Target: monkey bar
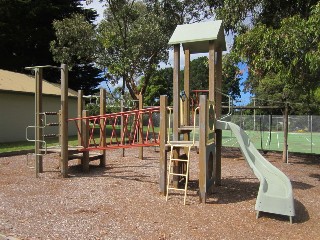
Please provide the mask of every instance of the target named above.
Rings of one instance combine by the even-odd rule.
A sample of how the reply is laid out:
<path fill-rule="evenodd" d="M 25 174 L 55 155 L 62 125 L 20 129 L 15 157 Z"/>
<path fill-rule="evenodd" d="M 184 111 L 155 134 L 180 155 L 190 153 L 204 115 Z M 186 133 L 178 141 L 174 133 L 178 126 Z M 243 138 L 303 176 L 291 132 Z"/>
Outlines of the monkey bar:
<path fill-rule="evenodd" d="M 155 114 L 160 112 L 160 107 L 152 107 L 143 109 L 100 115 L 68 119 L 69 122 L 74 122 L 76 126 L 79 135 L 82 148 L 78 151 L 105 150 L 109 150 L 121 148 L 141 147 L 154 146 L 158 146 L 160 134 L 155 132 L 154 120 L 152 119 Z M 98 128 L 100 133 L 99 138 L 95 136 L 95 130 Z M 119 133 L 121 126 L 123 130 L 122 133 Z M 147 122 L 146 126 L 143 126 L 143 122 Z M 123 118 L 123 127 L 120 123 Z"/>

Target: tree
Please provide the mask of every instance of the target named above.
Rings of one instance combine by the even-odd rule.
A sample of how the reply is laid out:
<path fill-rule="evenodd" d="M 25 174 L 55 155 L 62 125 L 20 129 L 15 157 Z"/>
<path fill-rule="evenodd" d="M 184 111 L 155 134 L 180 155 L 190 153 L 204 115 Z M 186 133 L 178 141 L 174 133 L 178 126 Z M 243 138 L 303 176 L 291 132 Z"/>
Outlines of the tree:
<path fill-rule="evenodd" d="M 168 105 L 172 104 L 173 92 L 173 68 L 165 68 L 163 69 L 159 69 L 152 77 L 144 95 L 146 104 L 153 105 L 157 104 L 160 97 L 160 95 L 168 95 Z M 230 96 L 234 100 L 240 96 L 240 92 L 239 85 L 241 74 L 238 67 L 234 65 L 230 58 L 229 54 L 225 54 L 223 57 L 223 65 L 222 88 L 222 92 Z M 209 73 L 208 62 L 208 58 L 205 56 L 192 60 L 190 63 L 190 90 L 207 90 L 209 85 L 208 80 Z M 184 72 L 182 69 L 180 73 L 181 77 L 182 82 L 183 80 Z M 223 101 L 227 101 L 226 97 L 223 97 Z"/>
<path fill-rule="evenodd" d="M 95 51 L 99 43 L 96 38 L 96 33 L 93 24 L 92 24 L 86 20 L 84 15 L 80 14 L 73 14 L 70 18 L 66 18 L 62 20 L 55 20 L 53 23 L 53 27 L 55 31 L 56 39 L 50 42 L 50 51 L 52 52 L 54 60 L 57 62 L 63 62 L 67 63 L 70 68 L 77 64 L 84 62 L 91 62 L 95 61 Z"/>
<path fill-rule="evenodd" d="M 316 99 L 314 92 L 318 87 L 314 80 L 318 78 L 317 64 L 319 57 L 317 54 L 317 46 L 318 32 L 316 24 L 311 24 L 310 19 L 315 19 L 316 15 L 315 11 L 318 0 L 283 0 L 279 1 L 273 0 L 255 0 L 238 2 L 234 0 L 214 1 L 209 0 L 211 7 L 218 18 L 223 20 L 227 31 L 235 34 L 234 46 L 231 50 L 231 54 L 234 62 L 241 61 L 247 65 L 249 70 L 249 76 L 246 82 L 246 90 L 254 94 L 256 98 L 270 100 L 266 104 L 278 105 L 284 101 L 297 101 L 303 104 L 295 104 L 293 110 L 301 113 L 316 110 L 311 105 Z"/>
<path fill-rule="evenodd" d="M 0 3 L 0 50 L 1 54 L 0 63 L 0 68 L 18 72 L 26 72 L 24 68 L 27 66 L 48 65 L 55 65 L 52 54 L 49 50 L 51 41 L 55 40 L 55 31 L 52 23 L 69 17 L 74 13 L 81 13 L 85 15 L 88 20 L 93 21 L 97 15 L 94 10 L 82 9 L 81 0 L 2 0 Z M 84 65 L 70 72 L 70 82 L 69 86 L 74 89 L 77 89 L 78 81 L 83 74 L 88 74 L 83 72 Z M 55 71 L 48 69 L 44 73 L 44 79 L 54 82 L 58 82 L 59 74 Z M 94 68 L 89 74 L 97 73 Z M 87 70 L 91 68 L 87 66 Z"/>
<path fill-rule="evenodd" d="M 271 100 L 277 104 L 287 102 L 302 103 L 297 105 L 292 105 L 293 109 L 302 113 L 309 113 L 316 110 L 318 106 L 311 104 L 315 102 L 315 93 L 320 85 L 319 81 L 320 71 L 320 29 L 319 25 L 320 17 L 320 3 L 312 9 L 310 16 L 305 20 L 298 15 L 283 19 L 278 29 L 268 27 L 264 24 L 259 24 L 250 31 L 237 37 L 236 41 L 235 50 L 249 66 L 249 77 L 247 83 L 253 93 L 261 98 Z"/>
<path fill-rule="evenodd" d="M 132 98 L 136 99 L 136 94 L 140 93 L 144 94 L 151 78 L 158 66 L 159 62 L 165 62 L 168 58 L 168 41 L 174 30 L 177 24 L 181 24 L 185 22 L 199 19 L 205 17 L 198 11 L 199 7 L 203 7 L 203 1 L 176 1 L 174 0 L 162 1 L 105 0 L 106 4 L 105 18 L 98 27 L 99 38 L 103 46 L 98 62 L 99 65 L 108 69 L 108 77 L 114 84 L 121 80 L 129 91 Z M 143 75 L 143 85 L 141 80 Z"/>
<path fill-rule="evenodd" d="M 214 1 L 216 0 L 208 0 L 208 2 L 217 19 L 222 19 L 227 32 L 231 32 L 239 34 L 243 33 L 252 28 L 259 23 L 264 24 L 268 27 L 279 28 L 281 20 L 298 14 L 302 19 L 306 19 L 310 15 L 312 7 L 318 3 L 318 0 L 252 0 L 248 1 L 228 0 Z"/>
<path fill-rule="evenodd" d="M 57 1 L 49 0 L 39 0 L 35 1 L 29 0 L 1 0 L 0 4 L 0 53 L 1 51 L 0 67 L 4 69 L 20 72 L 24 72 L 24 67 L 28 66 L 49 64 L 53 64 L 52 54 L 49 51 L 49 42 L 54 39 L 54 31 L 52 27 L 53 20 L 60 20 L 76 12 L 91 14 L 89 10 L 82 9 L 79 0 L 61 0 Z"/>
<path fill-rule="evenodd" d="M 104 78 L 99 77 L 100 71 L 94 64 L 96 57 L 96 49 L 99 48 L 99 42 L 97 41 L 95 29 L 93 24 L 86 20 L 84 15 L 78 14 L 73 14 L 70 18 L 66 18 L 62 20 L 56 20 L 52 23 L 55 30 L 56 39 L 50 42 L 50 51 L 52 52 L 54 60 L 59 63 L 66 63 L 70 69 L 70 85 L 74 89 L 83 89 L 85 94 L 91 94 L 103 79 Z"/>
<path fill-rule="evenodd" d="M 146 89 L 146 91 L 144 95 L 144 103 L 149 106 L 158 105 L 160 104 L 160 96 L 163 95 L 167 95 L 168 97 L 168 104 L 172 106 L 173 96 L 173 70 L 170 66 L 169 68 L 165 68 L 157 70 L 152 76 L 148 85 Z"/>
<path fill-rule="evenodd" d="M 240 92 L 239 85 L 241 74 L 239 69 L 237 65 L 235 65 L 233 60 L 230 56 L 230 54 L 224 54 L 222 61 L 223 61 L 222 66 L 223 66 L 222 73 L 223 71 L 222 78 L 222 90 L 221 88 L 222 93 L 229 95 L 234 100 L 240 96 Z M 207 90 L 209 85 L 208 80 L 209 73 L 208 60 L 209 59 L 205 56 L 192 60 L 190 63 L 190 90 Z"/>

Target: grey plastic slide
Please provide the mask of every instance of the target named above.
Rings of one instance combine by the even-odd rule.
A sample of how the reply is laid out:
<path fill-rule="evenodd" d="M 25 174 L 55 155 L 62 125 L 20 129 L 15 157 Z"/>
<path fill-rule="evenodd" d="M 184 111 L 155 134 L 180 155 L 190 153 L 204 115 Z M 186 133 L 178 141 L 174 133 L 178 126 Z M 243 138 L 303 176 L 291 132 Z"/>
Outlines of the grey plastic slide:
<path fill-rule="evenodd" d="M 245 132 L 237 125 L 231 122 L 217 121 L 216 124 L 216 128 L 224 130 L 230 129 L 235 136 L 240 146 L 241 151 L 250 167 L 260 182 L 255 208 L 258 217 L 260 211 L 265 212 L 289 216 L 291 224 L 292 222 L 292 217 L 295 216 L 294 201 L 291 182 L 286 175 L 264 158 L 254 146 Z"/>

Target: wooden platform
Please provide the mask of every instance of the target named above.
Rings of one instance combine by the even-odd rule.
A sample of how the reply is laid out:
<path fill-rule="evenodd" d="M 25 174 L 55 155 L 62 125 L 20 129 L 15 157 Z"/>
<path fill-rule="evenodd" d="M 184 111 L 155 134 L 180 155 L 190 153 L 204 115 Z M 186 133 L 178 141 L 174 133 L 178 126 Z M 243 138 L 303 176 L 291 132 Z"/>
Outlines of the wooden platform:
<path fill-rule="evenodd" d="M 83 157 L 83 152 L 78 151 L 80 150 L 84 147 L 80 146 L 71 146 L 73 147 L 68 147 L 68 160 L 78 159 L 82 159 Z M 46 151 L 47 154 L 52 153 L 61 153 L 61 147 L 59 146 L 51 146 L 53 147 L 49 147 L 46 149 L 41 149 L 39 150 L 43 153 Z M 103 156 L 99 151 L 90 151 L 89 154 L 89 160 L 92 161 L 100 159 L 100 161 Z"/>
<path fill-rule="evenodd" d="M 180 126 L 178 129 L 179 133 L 189 133 L 193 131 L 195 128 L 195 130 L 199 130 L 199 126 L 194 126 L 196 127 L 192 126 Z"/>

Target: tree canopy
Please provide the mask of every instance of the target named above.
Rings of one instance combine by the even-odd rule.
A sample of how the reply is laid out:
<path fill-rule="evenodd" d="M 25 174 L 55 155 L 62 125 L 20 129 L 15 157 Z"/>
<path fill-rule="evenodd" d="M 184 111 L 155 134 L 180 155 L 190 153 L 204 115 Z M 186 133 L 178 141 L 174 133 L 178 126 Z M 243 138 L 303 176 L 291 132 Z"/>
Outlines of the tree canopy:
<path fill-rule="evenodd" d="M 56 63 L 66 63 L 70 69 L 70 85 L 75 89 L 83 89 L 85 94 L 90 94 L 94 92 L 96 88 L 103 79 L 100 75 L 100 70 L 94 64 L 96 57 L 96 51 L 99 47 L 99 43 L 97 40 L 96 33 L 94 25 L 87 20 L 83 14 L 73 14 L 69 17 L 62 20 L 56 20 L 52 23 L 55 30 L 56 39 L 50 42 L 50 50 Z"/>
<path fill-rule="evenodd" d="M 0 67 L 12 71 L 23 72 L 26 66 L 51 64 L 55 62 L 65 62 L 72 67 L 70 74 L 70 87 L 74 89 L 83 89 L 88 93 L 93 91 L 101 80 L 101 70 L 106 73 L 107 80 L 115 84 L 122 80 L 133 99 L 139 93 L 150 95 L 170 89 L 169 84 L 160 84 L 160 79 L 168 79 L 171 69 L 159 70 L 159 62 L 166 62 L 168 58 L 168 41 L 177 24 L 197 22 L 213 16 L 222 20 L 227 32 L 234 34 L 234 44 L 230 52 L 224 56 L 223 64 L 224 72 L 223 78 L 224 86 L 223 92 L 227 92 L 234 97 L 239 96 L 239 70 L 236 65 L 243 61 L 248 67 L 249 76 L 246 82 L 246 89 L 255 95 L 255 97 L 282 103 L 287 102 L 295 102 L 302 103 L 294 106 L 296 112 L 301 113 L 319 111 L 317 106 L 320 101 L 320 87 L 318 81 L 320 73 L 319 18 L 320 5 L 318 0 L 253 0 L 247 1 L 225 0 L 216 1 L 212 0 L 166 0 L 162 1 L 152 0 L 100 0 L 106 6 L 104 19 L 98 26 L 92 25 L 97 13 L 81 6 L 81 0 L 2 0 L 0 4 L 0 50 L 1 54 Z M 207 80 L 207 67 L 205 58 L 192 61 L 191 79 L 204 79 L 203 82 L 194 81 L 194 88 L 203 88 Z M 54 80 L 49 76 L 44 76 L 49 80 Z M 150 104 L 155 99 L 150 96 Z"/>
<path fill-rule="evenodd" d="M 1 54 L 0 63 L 0 68 L 17 72 L 25 72 L 25 66 L 48 65 L 55 65 L 50 49 L 50 42 L 55 39 L 55 31 L 52 24 L 55 21 L 70 17 L 74 13 L 84 14 L 88 20 L 93 21 L 97 14 L 91 10 L 82 8 L 81 0 L 2 0 L 0 3 L 0 50 Z M 44 72 L 44 78 L 50 81 L 56 82 L 59 77 L 56 73 L 49 70 Z M 70 73 L 70 88 L 77 89 L 73 82 L 77 83 L 80 72 L 76 73 Z M 94 69 L 92 73 L 86 73 L 96 75 L 97 73 Z"/>
<path fill-rule="evenodd" d="M 109 0 L 105 0 L 106 6 L 105 17 L 100 24 L 98 30 L 99 38 L 103 45 L 103 49 L 98 59 L 98 64 L 107 68 L 109 80 L 116 84 L 121 78 L 133 98 L 136 98 L 136 94 L 140 93 L 144 94 L 151 78 L 157 68 L 160 62 L 166 62 L 168 58 L 168 41 L 177 24 L 199 20 L 204 18 L 203 11 L 198 10 L 205 10 L 203 1 L 175 1 L 171 0 L 165 1 L 157 1 Z M 143 75 L 143 81 L 140 80 Z"/>
<path fill-rule="evenodd" d="M 145 95 L 145 103 L 149 105 L 154 105 L 159 104 L 160 95 L 168 95 L 168 104 L 172 104 L 173 94 L 173 69 L 170 67 L 166 68 L 157 70 L 155 74 L 150 78 L 150 83 L 147 87 Z M 240 96 L 240 91 L 239 84 L 241 76 L 238 66 L 233 64 L 233 61 L 230 61 L 230 57 L 228 53 L 223 56 L 223 66 L 222 87 L 221 91 L 226 94 L 230 96 L 234 100 Z M 208 80 L 209 72 L 208 61 L 208 57 L 204 56 L 195 59 L 190 62 L 190 90 L 207 90 L 209 86 Z M 185 70 L 181 70 L 180 73 L 181 77 L 181 81 L 183 81 L 184 71 Z M 229 99 L 225 99 L 222 101 L 226 101 Z"/>
<path fill-rule="evenodd" d="M 234 58 L 233 63 L 241 61 L 247 64 L 249 76 L 246 82 L 246 89 L 255 95 L 256 98 L 265 100 L 265 104 L 280 105 L 290 101 L 294 113 L 319 112 L 317 105 L 318 103 L 319 82 L 318 84 L 320 66 L 319 45 L 319 1 L 311 0 L 304 1 L 300 0 L 278 1 L 262 0 L 244 1 L 240 2 L 232 0 L 226 0 L 224 1 L 210 1 L 211 5 L 218 18 L 223 19 L 226 30 L 235 34 L 234 43 L 231 52 Z"/>
<path fill-rule="evenodd" d="M 313 8 L 310 15 L 307 19 L 303 19 L 298 15 L 283 19 L 280 24 L 279 28 L 274 28 L 268 27 L 264 24 L 259 24 L 250 31 L 240 35 L 236 40 L 235 51 L 249 66 L 249 77 L 247 81 L 247 85 L 255 95 L 261 98 L 271 100 L 278 103 L 283 102 L 301 103 L 302 107 L 297 106 L 296 109 L 301 108 L 301 113 L 314 111 L 317 109 L 311 104 L 316 103 L 315 92 L 320 85 L 319 79 L 320 73 L 320 28 L 319 24 L 320 16 L 320 3 Z"/>

